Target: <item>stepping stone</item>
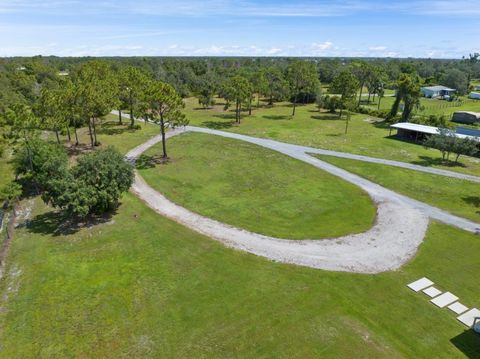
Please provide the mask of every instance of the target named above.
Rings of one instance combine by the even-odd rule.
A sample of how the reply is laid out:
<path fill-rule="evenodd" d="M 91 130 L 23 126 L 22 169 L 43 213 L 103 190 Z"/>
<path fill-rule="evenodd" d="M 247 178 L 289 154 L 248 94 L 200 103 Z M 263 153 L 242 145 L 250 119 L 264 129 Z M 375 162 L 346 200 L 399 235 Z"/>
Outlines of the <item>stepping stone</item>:
<path fill-rule="evenodd" d="M 452 311 L 457 314 L 460 314 L 468 310 L 468 307 L 467 307 L 459 302 L 456 302 L 452 304 L 447 307 Z"/>
<path fill-rule="evenodd" d="M 445 292 L 445 293 L 431 300 L 432 303 L 437 306 L 441 308 L 442 308 L 458 300 L 458 297 L 449 292 Z"/>
<path fill-rule="evenodd" d="M 436 288 L 432 286 L 432 287 L 427 288 L 422 291 L 431 298 L 433 298 L 437 296 L 442 293 L 441 291 Z"/>
<path fill-rule="evenodd" d="M 472 327 L 474 323 L 474 319 L 478 317 L 480 317 L 480 310 L 476 309 L 478 308 L 474 308 L 456 318 L 464 324 L 469 327 Z"/>
<path fill-rule="evenodd" d="M 420 292 L 419 291 L 428 287 L 429 287 L 434 284 L 434 283 L 427 278 L 424 277 L 420 279 L 407 285 L 409 288 L 416 292 Z"/>

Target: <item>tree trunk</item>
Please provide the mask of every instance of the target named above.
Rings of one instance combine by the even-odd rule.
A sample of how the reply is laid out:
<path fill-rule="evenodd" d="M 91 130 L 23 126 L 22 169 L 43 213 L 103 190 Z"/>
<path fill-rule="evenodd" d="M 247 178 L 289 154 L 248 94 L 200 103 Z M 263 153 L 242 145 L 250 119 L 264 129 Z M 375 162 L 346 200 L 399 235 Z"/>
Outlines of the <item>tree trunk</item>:
<path fill-rule="evenodd" d="M 118 120 L 120 121 L 118 121 L 119 125 L 120 125 L 124 124 L 122 122 L 122 110 L 120 109 L 117 111 L 119 112 L 118 116 L 119 116 Z"/>
<path fill-rule="evenodd" d="M 75 145 L 78 146 L 79 142 L 77 130 L 76 126 L 74 126 L 74 132 L 76 141 Z"/>
<path fill-rule="evenodd" d="M 293 107 L 292 117 L 293 116 L 295 116 L 296 109 L 297 95 L 297 93 L 294 98 Z"/>
<path fill-rule="evenodd" d="M 134 116 L 133 111 L 133 107 L 131 104 L 130 109 L 130 118 L 131 122 L 130 126 L 133 127 L 134 125 Z"/>
<path fill-rule="evenodd" d="M 367 101 L 369 105 L 370 103 L 371 93 L 369 91 L 368 96 L 368 100 Z"/>
<path fill-rule="evenodd" d="M 93 138 L 91 118 L 90 118 L 88 122 L 89 131 L 89 135 L 91 144 L 91 147 L 94 148 L 94 138 Z"/>
<path fill-rule="evenodd" d="M 359 99 L 358 102 L 358 106 L 360 106 L 361 102 L 361 101 L 363 90 L 364 83 L 362 83 L 360 89 Z"/>
<path fill-rule="evenodd" d="M 382 97 L 379 96 L 378 99 L 378 105 L 377 110 L 380 110 L 380 106 Z"/>
<path fill-rule="evenodd" d="M 71 138 L 70 129 L 68 125 L 66 127 L 67 138 L 69 143 L 71 142 Z"/>
<path fill-rule="evenodd" d="M 160 118 L 160 125 L 162 140 L 162 149 L 163 153 L 162 157 L 163 159 L 167 159 L 168 158 L 167 154 L 166 145 L 165 132 L 165 128 L 163 116 L 161 113 Z"/>
<path fill-rule="evenodd" d="M 249 103 L 249 116 L 253 115 L 252 114 L 252 99 L 250 96 Z"/>
<path fill-rule="evenodd" d="M 56 138 L 58 144 L 60 144 L 60 140 L 58 130 L 54 129 L 56 130 L 54 130 Z"/>

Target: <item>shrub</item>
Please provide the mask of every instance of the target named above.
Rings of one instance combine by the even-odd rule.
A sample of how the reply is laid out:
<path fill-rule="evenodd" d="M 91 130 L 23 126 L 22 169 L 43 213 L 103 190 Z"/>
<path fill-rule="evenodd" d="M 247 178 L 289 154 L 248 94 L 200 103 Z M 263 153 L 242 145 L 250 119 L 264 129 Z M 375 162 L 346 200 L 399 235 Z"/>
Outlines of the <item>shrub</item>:
<path fill-rule="evenodd" d="M 65 173 L 64 177 L 52 179 L 41 197 L 47 202 L 66 211 L 69 215 L 84 217 L 90 214 L 101 214 L 109 211 L 115 208 L 118 204 L 120 196 L 129 189 L 133 181 L 133 167 L 124 161 L 122 156 L 119 152 L 112 148 L 97 151 L 79 157 L 78 164 Z"/>

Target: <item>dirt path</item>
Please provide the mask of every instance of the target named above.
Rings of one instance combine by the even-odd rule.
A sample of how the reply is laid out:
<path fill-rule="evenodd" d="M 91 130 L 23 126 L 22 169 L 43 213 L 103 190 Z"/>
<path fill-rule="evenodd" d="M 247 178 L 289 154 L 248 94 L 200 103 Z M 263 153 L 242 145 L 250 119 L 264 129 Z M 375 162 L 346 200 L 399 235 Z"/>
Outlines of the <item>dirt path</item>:
<path fill-rule="evenodd" d="M 327 171 L 357 185 L 368 192 L 377 205 L 377 222 L 368 232 L 331 239 L 313 240 L 294 240 L 273 238 L 244 230 L 207 218 L 175 204 L 152 188 L 137 173 L 132 190 L 156 212 L 223 243 L 231 247 L 278 261 L 328 270 L 367 273 L 376 273 L 397 269 L 414 255 L 423 239 L 431 217 L 470 231 L 475 231 L 478 225 L 417 201 L 402 196 L 364 179 L 306 154 L 303 147 L 226 132 L 188 126 L 185 130 L 176 130 L 168 133 L 168 138 L 187 131 L 202 132 L 247 141 L 285 154 Z M 139 155 L 152 146 L 161 141 L 161 136 L 156 136 L 128 153 L 126 158 L 133 162 Z"/>

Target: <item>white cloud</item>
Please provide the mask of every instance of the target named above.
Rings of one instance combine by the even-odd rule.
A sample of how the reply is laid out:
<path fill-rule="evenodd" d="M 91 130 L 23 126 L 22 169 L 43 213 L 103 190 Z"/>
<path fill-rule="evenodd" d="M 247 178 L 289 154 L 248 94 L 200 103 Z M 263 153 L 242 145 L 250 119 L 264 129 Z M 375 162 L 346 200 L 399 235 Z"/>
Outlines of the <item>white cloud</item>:
<path fill-rule="evenodd" d="M 383 51 L 387 50 L 387 47 L 385 46 L 372 46 L 368 48 L 368 50 L 373 51 Z"/>

